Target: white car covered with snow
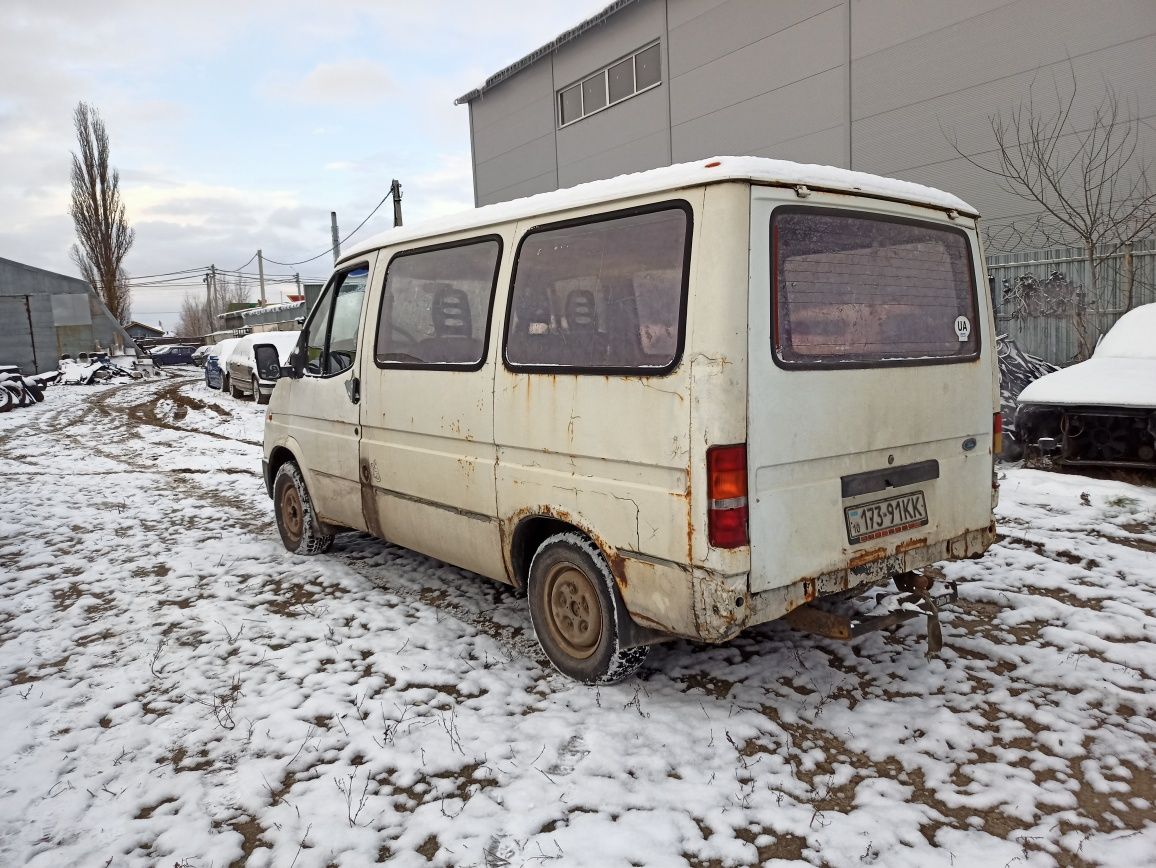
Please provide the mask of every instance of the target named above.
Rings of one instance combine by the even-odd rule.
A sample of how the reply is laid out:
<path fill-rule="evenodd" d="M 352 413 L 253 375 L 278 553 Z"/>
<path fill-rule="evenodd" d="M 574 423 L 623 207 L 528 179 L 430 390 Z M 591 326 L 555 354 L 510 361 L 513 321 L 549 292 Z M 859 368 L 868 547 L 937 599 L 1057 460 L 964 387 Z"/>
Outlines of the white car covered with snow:
<path fill-rule="evenodd" d="M 1023 442 L 1045 452 L 1055 452 L 1055 463 L 1072 466 L 1091 465 L 1156 469 L 1156 303 L 1142 306 L 1126 313 L 1101 340 L 1089 360 L 1040 378 L 1026 387 L 1020 395 L 1016 427 L 1022 432 Z"/>
<path fill-rule="evenodd" d="M 288 366 L 288 357 L 296 346 L 300 335 L 300 330 L 250 334 L 240 339 L 227 360 L 223 365 L 228 375 L 229 391 L 235 397 L 249 396 L 262 404 L 267 403 L 276 384 L 276 380 L 268 380 L 260 377 L 255 364 L 253 348 L 256 343 L 271 344 L 277 347 L 281 363 Z"/>

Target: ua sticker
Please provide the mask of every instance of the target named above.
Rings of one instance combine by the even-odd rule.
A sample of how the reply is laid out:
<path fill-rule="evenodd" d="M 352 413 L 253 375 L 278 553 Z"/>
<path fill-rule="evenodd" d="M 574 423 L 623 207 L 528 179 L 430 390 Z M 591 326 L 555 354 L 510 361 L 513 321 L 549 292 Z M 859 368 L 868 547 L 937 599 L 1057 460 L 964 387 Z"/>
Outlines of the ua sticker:
<path fill-rule="evenodd" d="M 971 324 L 969 320 L 966 316 L 958 316 L 954 323 L 954 329 L 960 342 L 966 342 L 970 336 L 971 330 Z"/>

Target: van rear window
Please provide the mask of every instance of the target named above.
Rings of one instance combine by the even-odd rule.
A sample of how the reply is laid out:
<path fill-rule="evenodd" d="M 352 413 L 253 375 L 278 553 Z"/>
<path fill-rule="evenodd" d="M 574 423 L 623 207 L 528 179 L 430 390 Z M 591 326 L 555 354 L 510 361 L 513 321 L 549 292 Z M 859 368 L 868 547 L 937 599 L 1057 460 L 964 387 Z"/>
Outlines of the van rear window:
<path fill-rule="evenodd" d="M 968 238 L 963 231 L 930 223 L 846 211 L 792 206 L 776 209 L 771 222 L 773 341 L 776 360 L 783 365 L 803 367 L 858 367 L 895 364 L 935 364 L 975 359 L 980 349 L 973 262 Z"/>
<path fill-rule="evenodd" d="M 507 324 L 505 358 L 510 368 L 550 370 L 565 368 L 600 373 L 627 372 L 661 373 L 673 368 L 680 356 L 690 242 L 690 209 L 685 203 L 670 203 L 544 227 L 527 233 L 518 249 Z"/>

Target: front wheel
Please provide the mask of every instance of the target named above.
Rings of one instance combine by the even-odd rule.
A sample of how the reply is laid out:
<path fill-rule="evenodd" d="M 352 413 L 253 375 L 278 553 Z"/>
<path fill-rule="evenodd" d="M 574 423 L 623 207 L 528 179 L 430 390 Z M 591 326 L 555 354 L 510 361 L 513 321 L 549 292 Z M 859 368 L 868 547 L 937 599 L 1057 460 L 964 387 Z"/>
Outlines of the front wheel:
<path fill-rule="evenodd" d="M 629 617 L 605 559 L 590 540 L 575 531 L 552 536 L 545 540 L 534 555 L 529 571 L 528 592 L 531 619 L 540 645 L 552 664 L 565 675 L 587 684 L 610 684 L 624 680 L 636 672 L 649 654 L 649 647 L 622 648 L 620 643 L 624 625 Z"/>
<path fill-rule="evenodd" d="M 286 549 L 295 554 L 308 555 L 320 554 L 328 550 L 334 538 L 332 531 L 317 519 L 316 513 L 299 468 L 290 460 L 279 467 L 274 478 L 273 495 L 276 521 L 281 538 Z"/>

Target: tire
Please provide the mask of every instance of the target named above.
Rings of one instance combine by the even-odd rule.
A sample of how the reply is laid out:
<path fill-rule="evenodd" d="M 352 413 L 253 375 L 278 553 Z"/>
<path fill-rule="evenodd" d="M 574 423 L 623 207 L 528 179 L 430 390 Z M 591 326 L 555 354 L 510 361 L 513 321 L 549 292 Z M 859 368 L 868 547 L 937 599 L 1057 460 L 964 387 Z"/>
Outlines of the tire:
<path fill-rule="evenodd" d="M 0 385 L 0 413 L 9 412 L 15 404 L 14 398 L 11 392 L 6 388 Z"/>
<path fill-rule="evenodd" d="M 274 479 L 273 490 L 274 508 L 277 526 L 285 548 L 292 553 L 303 555 L 315 555 L 327 551 L 333 542 L 334 534 L 330 528 L 317 520 L 316 513 L 299 469 L 295 463 L 288 461 L 279 467 Z"/>
<path fill-rule="evenodd" d="M 621 626 L 629 617 L 608 566 L 600 551 L 589 539 L 575 531 L 548 537 L 538 549 L 530 564 L 527 592 L 531 618 L 540 646 L 553 665 L 562 673 L 585 684 L 611 684 L 627 679 L 637 671 L 649 654 L 649 647 L 624 648 L 620 646 Z"/>
<path fill-rule="evenodd" d="M 253 377 L 251 381 L 252 398 L 256 404 L 264 404 L 268 403 L 268 399 L 262 400 L 261 391 L 260 393 L 259 383 L 256 377 Z"/>
<path fill-rule="evenodd" d="M 232 397 L 238 399 L 243 397 L 243 393 L 236 387 L 230 377 L 227 381 L 227 390 Z"/>
<path fill-rule="evenodd" d="M 44 392 L 42 388 L 35 385 L 25 384 L 25 391 L 30 395 L 34 402 L 39 403 L 44 401 Z"/>

